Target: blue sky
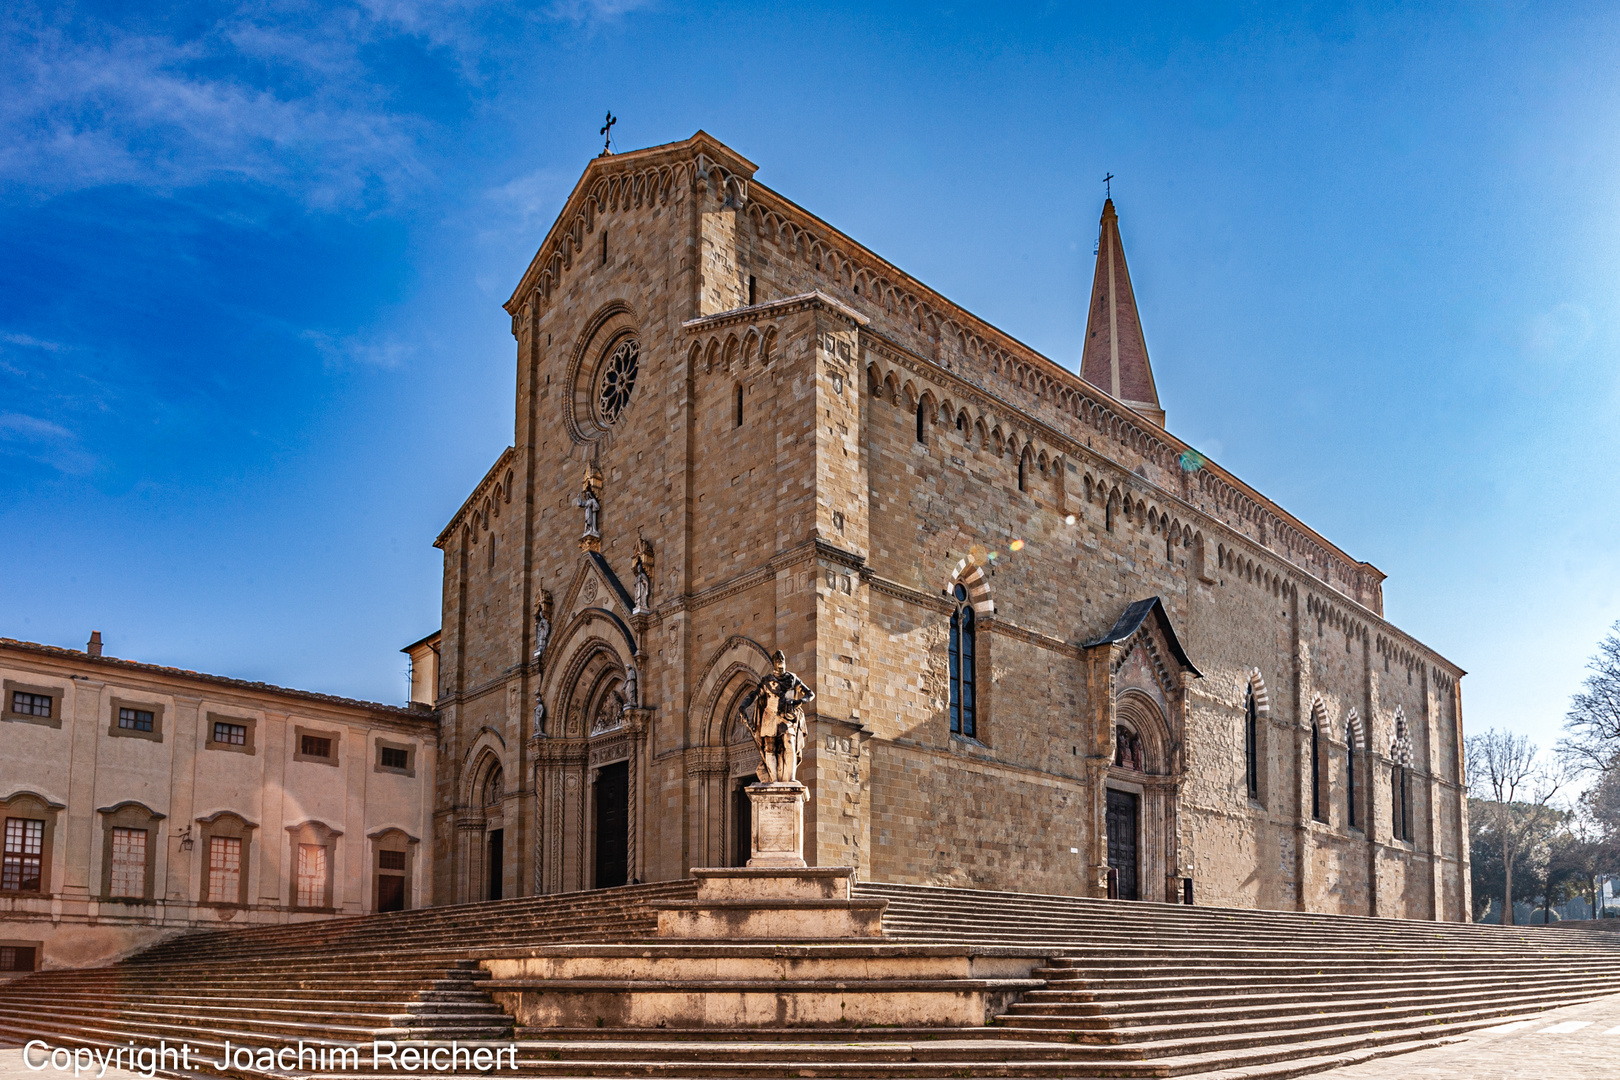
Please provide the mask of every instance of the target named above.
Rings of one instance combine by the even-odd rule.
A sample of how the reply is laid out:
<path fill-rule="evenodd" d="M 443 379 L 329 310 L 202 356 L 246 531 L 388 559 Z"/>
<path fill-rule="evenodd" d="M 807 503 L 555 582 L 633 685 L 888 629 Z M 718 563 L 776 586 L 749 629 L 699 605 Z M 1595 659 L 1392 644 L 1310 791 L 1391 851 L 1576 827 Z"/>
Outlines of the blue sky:
<path fill-rule="evenodd" d="M 1620 8 L 1614 4 L 1212 5 L 701 5 L 575 0 L 526 5 L 374 0 L 355 4 L 7 4 L 0 25 L 0 635 L 80 647 L 95 627 L 116 655 L 385 701 L 404 697 L 404 645 L 438 626 L 440 558 L 431 541 L 510 437 L 514 348 L 501 307 L 583 166 L 609 107 L 621 149 L 667 142 L 704 128 L 759 164 L 759 178 L 997 325 L 1071 367 L 1077 362 L 1105 171 L 1109 171 L 1169 427 L 1345 548 L 1385 570 L 1387 616 L 1463 667 L 1467 726 L 1511 725 L 1549 746 L 1595 642 L 1620 615 L 1615 478 L 1620 386 Z"/>

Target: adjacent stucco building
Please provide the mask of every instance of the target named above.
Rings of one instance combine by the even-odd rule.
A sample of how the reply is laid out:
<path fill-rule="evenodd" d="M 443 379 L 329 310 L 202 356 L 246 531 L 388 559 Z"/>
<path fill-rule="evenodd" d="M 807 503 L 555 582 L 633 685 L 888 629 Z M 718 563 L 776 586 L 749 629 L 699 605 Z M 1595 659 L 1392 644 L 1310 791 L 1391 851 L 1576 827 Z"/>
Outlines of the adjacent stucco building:
<path fill-rule="evenodd" d="M 104 656 L 98 633 L 83 652 L 0 638 L 0 815 L 5 831 L 0 883 L 0 969 L 71 966 L 114 958 L 183 929 L 227 923 L 282 922 L 432 904 L 432 879 L 419 862 L 430 824 L 438 732 L 432 711 L 362 702 Z"/>

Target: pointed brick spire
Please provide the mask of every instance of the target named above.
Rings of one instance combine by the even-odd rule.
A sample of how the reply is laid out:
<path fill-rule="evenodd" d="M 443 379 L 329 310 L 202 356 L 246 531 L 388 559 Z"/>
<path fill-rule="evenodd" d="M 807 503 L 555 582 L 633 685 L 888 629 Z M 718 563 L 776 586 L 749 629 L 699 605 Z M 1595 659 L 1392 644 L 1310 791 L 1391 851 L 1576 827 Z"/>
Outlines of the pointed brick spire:
<path fill-rule="evenodd" d="M 1097 261 L 1080 370 L 1084 379 L 1163 428 L 1166 418 L 1159 401 L 1123 250 L 1114 206 L 1110 198 L 1105 203 L 1102 215 Z"/>

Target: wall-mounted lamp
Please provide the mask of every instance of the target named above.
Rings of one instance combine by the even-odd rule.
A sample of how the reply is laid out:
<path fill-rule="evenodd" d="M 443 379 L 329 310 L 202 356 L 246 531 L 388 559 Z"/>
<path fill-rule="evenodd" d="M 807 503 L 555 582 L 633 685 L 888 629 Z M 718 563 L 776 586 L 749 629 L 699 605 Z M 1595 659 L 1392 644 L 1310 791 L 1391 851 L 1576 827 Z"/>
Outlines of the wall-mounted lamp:
<path fill-rule="evenodd" d="M 194 840 L 191 834 L 192 830 L 189 824 L 179 834 L 179 846 L 181 851 L 186 852 L 190 852 L 193 848 L 194 844 Z"/>

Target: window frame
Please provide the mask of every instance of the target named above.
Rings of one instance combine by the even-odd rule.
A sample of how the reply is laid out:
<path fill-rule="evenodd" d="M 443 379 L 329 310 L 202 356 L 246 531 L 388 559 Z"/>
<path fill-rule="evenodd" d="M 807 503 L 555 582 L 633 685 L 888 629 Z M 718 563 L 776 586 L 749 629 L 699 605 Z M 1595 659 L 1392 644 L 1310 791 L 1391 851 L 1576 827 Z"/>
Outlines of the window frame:
<path fill-rule="evenodd" d="M 46 840 L 49 829 L 49 822 L 41 817 L 14 815 L 7 813 L 0 821 L 0 894 L 25 895 L 45 895 L 46 870 L 45 866 Z M 16 885 L 6 883 L 12 875 L 14 859 L 16 868 Z M 19 847 L 13 847 L 14 836 Z M 33 870 L 32 877 L 28 872 L 31 865 Z"/>
<path fill-rule="evenodd" d="M 1410 767 L 1395 761 L 1392 765 L 1391 787 L 1392 803 L 1392 838 L 1407 844 L 1413 843 L 1413 832 L 1411 820 Z"/>
<path fill-rule="evenodd" d="M 1246 687 L 1244 708 L 1245 712 L 1245 788 L 1248 799 L 1257 804 L 1261 803 L 1260 795 L 1259 742 L 1259 714 L 1258 705 L 1252 682 Z"/>
<path fill-rule="evenodd" d="M 386 876 L 403 877 L 403 910 L 413 910 L 413 887 L 418 839 L 397 828 L 388 828 L 369 834 L 368 838 L 372 843 L 370 901 L 370 911 L 380 912 L 382 878 Z M 403 855 L 404 870 L 384 869 L 381 865 L 383 852 L 396 852 Z"/>
<path fill-rule="evenodd" d="M 343 834 L 322 822 L 311 820 L 287 827 L 290 846 L 290 858 L 288 866 L 288 881 L 287 908 L 296 911 L 335 911 L 336 855 L 336 842 Z M 299 887 L 301 850 L 305 847 L 324 848 L 325 876 L 320 905 L 309 905 L 300 903 Z"/>
<path fill-rule="evenodd" d="M 316 763 L 340 768 L 342 731 L 294 725 L 292 760 L 300 762 Z M 330 740 L 330 754 L 326 756 L 304 753 L 303 748 L 305 736 L 313 738 Z"/>
<path fill-rule="evenodd" d="M 107 735 L 113 738 L 132 738 L 161 743 L 164 741 L 164 729 L 165 709 L 162 703 L 116 698 L 111 698 L 109 705 L 109 717 Z M 152 713 L 152 731 L 144 731 L 134 728 L 125 728 L 120 725 L 120 711 L 127 710 Z"/>
<path fill-rule="evenodd" d="M 200 860 L 201 875 L 198 892 L 198 905 L 227 908 L 246 908 L 249 904 L 254 834 L 258 826 L 233 811 L 219 811 L 206 818 L 198 818 L 197 822 L 201 827 L 198 843 L 203 854 Z M 240 856 L 238 894 L 235 900 L 212 900 L 210 885 L 212 841 L 216 838 L 240 840 Z"/>
<path fill-rule="evenodd" d="M 1354 732 L 1347 721 L 1345 734 L 1347 747 L 1346 760 L 1346 792 L 1347 828 L 1353 830 L 1360 829 L 1356 803 L 1356 745 Z"/>
<path fill-rule="evenodd" d="M 977 673 L 978 645 L 978 615 L 966 588 L 960 581 L 953 586 L 951 595 L 954 606 L 950 617 L 948 643 L 948 698 L 947 705 L 948 731 L 951 736 L 979 741 L 980 708 Z"/>
<path fill-rule="evenodd" d="M 0 973 L 11 975 L 39 970 L 43 952 L 43 941 L 20 939 L 0 939 L 0 948 L 13 950 L 12 960 L 14 965 L 10 967 L 0 967 Z M 27 951 L 29 967 L 16 965 L 22 951 Z"/>
<path fill-rule="evenodd" d="M 99 900 L 117 903 L 151 903 L 155 901 L 155 874 L 161 834 L 160 823 L 167 817 L 136 801 L 128 800 L 115 805 L 98 809 L 102 830 L 101 870 Z M 146 833 L 146 842 L 143 891 L 140 897 L 117 896 L 113 895 L 113 869 L 112 864 L 114 829 L 138 829 Z"/>
<path fill-rule="evenodd" d="M 244 754 L 250 756 L 256 756 L 256 728 L 257 720 L 253 718 L 221 713 L 207 712 L 204 749 Z M 243 744 L 215 741 L 215 724 L 226 724 L 246 728 L 245 740 Z"/>
<path fill-rule="evenodd" d="M 28 684 L 7 679 L 0 683 L 0 692 L 4 693 L 0 701 L 0 720 L 58 729 L 62 728 L 62 717 L 65 701 L 65 688 Z M 15 693 L 21 693 L 50 698 L 50 716 L 18 712 L 13 707 Z"/>
<path fill-rule="evenodd" d="M 414 778 L 416 761 L 416 746 L 408 742 L 393 740 L 383 737 L 378 737 L 374 740 L 375 746 L 375 755 L 373 765 L 373 772 L 397 775 Z M 406 764 L 402 767 L 383 764 L 382 758 L 384 749 L 404 752 L 406 756 Z"/>
<path fill-rule="evenodd" d="M 52 895 L 52 866 L 59 813 L 66 808 L 64 804 L 54 803 L 32 791 L 22 790 L 0 802 L 0 858 L 3 858 L 4 821 L 9 818 L 21 818 L 43 821 L 40 882 L 38 890 L 8 889 L 0 888 L 0 896 L 25 898 L 30 897 L 44 898 Z"/>
<path fill-rule="evenodd" d="M 1322 753 L 1320 726 L 1313 717 L 1310 724 L 1311 740 L 1311 776 L 1312 820 L 1327 825 L 1323 796 L 1323 782 L 1324 761 Z"/>

